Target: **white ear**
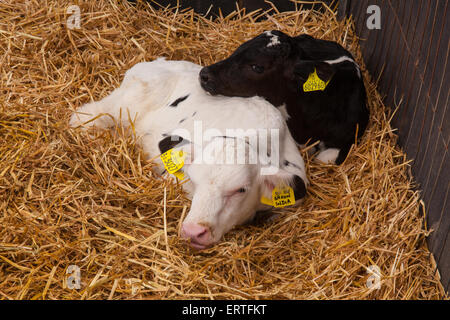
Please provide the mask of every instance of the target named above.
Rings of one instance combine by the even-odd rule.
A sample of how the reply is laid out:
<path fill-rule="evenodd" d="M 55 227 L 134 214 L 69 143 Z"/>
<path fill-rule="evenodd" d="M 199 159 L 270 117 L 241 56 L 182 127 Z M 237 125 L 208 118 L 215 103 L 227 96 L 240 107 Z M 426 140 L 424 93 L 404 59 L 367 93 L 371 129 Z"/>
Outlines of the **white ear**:
<path fill-rule="evenodd" d="M 287 186 L 292 187 L 294 191 L 295 199 L 298 200 L 302 199 L 306 194 L 306 189 L 307 181 L 305 181 L 299 176 L 279 168 L 277 173 L 273 175 L 269 175 L 261 176 L 261 195 L 269 199 L 273 198 L 272 197 L 272 192 L 275 187 L 280 187 Z"/>

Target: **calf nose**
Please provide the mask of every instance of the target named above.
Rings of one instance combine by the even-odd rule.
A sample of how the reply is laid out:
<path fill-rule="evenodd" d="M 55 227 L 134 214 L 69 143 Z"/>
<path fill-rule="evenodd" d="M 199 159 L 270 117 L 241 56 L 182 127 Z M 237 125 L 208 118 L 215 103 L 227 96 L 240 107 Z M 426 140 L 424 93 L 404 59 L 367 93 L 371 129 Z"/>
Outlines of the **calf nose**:
<path fill-rule="evenodd" d="M 208 69 L 204 68 L 202 68 L 199 75 L 200 79 L 200 82 L 203 84 L 209 83 L 208 82 L 210 78 L 209 72 Z"/>
<path fill-rule="evenodd" d="M 191 244 L 195 247 L 205 247 L 208 245 L 211 238 L 211 233 L 208 227 L 193 223 L 185 223 L 187 224 L 183 224 L 181 232 L 182 237 L 191 239 Z"/>

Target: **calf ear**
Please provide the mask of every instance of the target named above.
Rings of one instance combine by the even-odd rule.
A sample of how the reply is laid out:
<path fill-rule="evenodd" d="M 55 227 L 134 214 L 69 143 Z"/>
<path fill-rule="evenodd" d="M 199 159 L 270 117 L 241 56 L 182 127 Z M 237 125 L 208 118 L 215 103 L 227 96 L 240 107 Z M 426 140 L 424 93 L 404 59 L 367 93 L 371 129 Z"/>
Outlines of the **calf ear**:
<path fill-rule="evenodd" d="M 319 78 L 325 82 L 329 81 L 332 78 L 335 73 L 335 69 L 332 65 L 325 62 L 319 62 L 321 63 L 317 63 L 316 68 L 317 74 L 319 77 Z"/>
<path fill-rule="evenodd" d="M 159 141 L 158 146 L 161 153 L 162 154 L 175 147 L 176 146 L 181 146 L 186 143 L 188 143 L 188 141 L 177 135 L 169 135 Z"/>
<path fill-rule="evenodd" d="M 178 151 L 183 151 L 184 155 L 184 167 L 185 167 L 193 163 L 194 151 L 194 146 L 189 140 L 177 135 L 173 134 L 174 135 L 166 135 L 163 139 L 159 141 L 158 146 L 161 154 L 165 153 L 171 149 L 175 149 Z"/>
<path fill-rule="evenodd" d="M 316 70 L 318 77 L 325 82 L 329 81 L 335 73 L 335 68 L 331 65 L 325 62 L 319 61 L 310 61 L 304 60 L 295 64 L 293 70 L 293 74 L 295 78 L 303 82 L 308 80 L 310 74 Z"/>
<path fill-rule="evenodd" d="M 273 175 L 262 176 L 262 195 L 270 199 L 272 196 L 272 192 L 275 187 L 289 186 L 293 189 L 296 201 L 301 199 L 305 197 L 306 193 L 306 184 L 304 180 L 300 176 L 290 173 L 283 169 L 279 169 L 277 174 Z"/>

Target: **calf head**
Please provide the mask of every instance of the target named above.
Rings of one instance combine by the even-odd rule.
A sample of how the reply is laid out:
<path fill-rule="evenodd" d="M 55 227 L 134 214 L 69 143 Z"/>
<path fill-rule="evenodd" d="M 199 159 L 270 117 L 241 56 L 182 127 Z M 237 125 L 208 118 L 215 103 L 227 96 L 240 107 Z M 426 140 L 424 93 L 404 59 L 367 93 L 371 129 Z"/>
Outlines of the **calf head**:
<path fill-rule="evenodd" d="M 290 101 L 297 101 L 298 95 L 302 93 L 299 86 L 307 80 L 310 74 L 316 70 L 320 79 L 326 82 L 335 74 L 335 68 L 324 61 L 326 56 L 332 56 L 345 54 L 351 55 L 337 44 L 327 41 L 317 40 L 310 36 L 304 35 L 293 38 L 279 31 L 274 30 L 265 32 L 239 46 L 231 56 L 226 59 L 201 69 L 199 76 L 200 83 L 204 90 L 214 95 L 218 94 L 228 96 L 239 96 L 243 97 L 258 96 L 264 97 L 275 106 L 279 106 Z"/>
<path fill-rule="evenodd" d="M 183 238 L 190 240 L 190 245 L 196 249 L 204 249 L 219 241 L 223 235 L 237 225 L 242 224 L 253 218 L 258 210 L 269 209 L 261 203 L 261 195 L 269 196 L 275 186 L 284 185 L 291 186 L 295 192 L 296 200 L 303 198 L 306 192 L 305 188 L 306 182 L 301 177 L 280 168 L 273 175 L 262 175 L 262 164 L 234 163 L 228 164 L 229 154 L 236 155 L 236 139 L 227 137 L 218 137 L 203 148 L 211 150 L 206 160 L 204 152 L 202 162 L 197 161 L 193 145 L 186 144 L 182 147 L 188 158 L 183 169 L 189 180 L 192 201 L 191 208 L 182 224 L 181 234 Z M 249 146 L 245 152 L 253 152 Z M 249 160 L 248 153 L 245 158 Z"/>
<path fill-rule="evenodd" d="M 199 76 L 200 83 L 204 90 L 214 95 L 218 94 L 228 96 L 234 96 L 249 97 L 258 95 L 264 97 L 273 104 L 277 106 L 285 102 L 280 99 L 280 95 L 275 93 L 283 90 L 284 85 L 283 74 L 279 72 L 284 69 L 292 49 L 292 38 L 282 32 L 273 30 L 275 31 L 267 31 L 239 46 L 229 58 L 201 69 Z"/>

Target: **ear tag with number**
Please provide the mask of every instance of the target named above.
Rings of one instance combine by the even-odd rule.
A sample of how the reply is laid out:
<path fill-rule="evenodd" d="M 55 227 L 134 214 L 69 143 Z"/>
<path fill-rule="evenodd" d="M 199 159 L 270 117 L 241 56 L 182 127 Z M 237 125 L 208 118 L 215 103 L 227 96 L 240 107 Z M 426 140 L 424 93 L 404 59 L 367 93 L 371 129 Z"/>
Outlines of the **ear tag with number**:
<path fill-rule="evenodd" d="M 182 150 L 177 151 L 173 149 L 171 149 L 160 155 L 160 158 L 163 163 L 166 170 L 171 174 L 175 175 L 178 179 L 183 180 L 185 177 L 184 173 L 180 170 L 184 165 L 185 154 Z"/>
<path fill-rule="evenodd" d="M 272 199 L 270 199 L 264 196 L 261 197 L 261 203 L 279 208 L 295 204 L 295 198 L 293 189 L 290 187 L 275 187 L 272 192 Z"/>
<path fill-rule="evenodd" d="M 303 91 L 306 92 L 317 91 L 321 91 L 325 90 L 331 79 L 331 78 L 326 82 L 325 82 L 318 77 L 316 69 L 314 69 L 314 72 L 310 74 L 307 80 L 303 85 Z"/>

